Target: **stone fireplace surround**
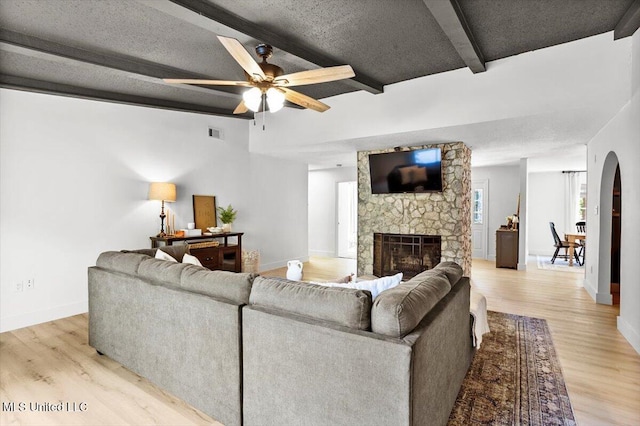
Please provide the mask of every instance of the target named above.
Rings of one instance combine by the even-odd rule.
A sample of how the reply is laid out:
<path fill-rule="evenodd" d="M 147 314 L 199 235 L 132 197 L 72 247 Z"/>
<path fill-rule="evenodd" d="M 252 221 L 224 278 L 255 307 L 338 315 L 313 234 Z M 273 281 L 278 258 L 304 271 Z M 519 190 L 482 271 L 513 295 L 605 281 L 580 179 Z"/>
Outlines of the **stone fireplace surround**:
<path fill-rule="evenodd" d="M 453 261 L 461 265 L 466 276 L 470 276 L 471 259 L 471 151 L 463 142 L 422 145 L 400 148 L 406 151 L 418 149 L 440 147 L 442 152 L 443 192 L 439 193 L 385 194 L 371 194 L 369 163 L 369 154 L 395 151 L 392 149 L 358 152 L 358 252 L 357 257 L 358 275 L 373 273 L 374 233 L 438 235 L 441 237 L 441 261 Z"/>

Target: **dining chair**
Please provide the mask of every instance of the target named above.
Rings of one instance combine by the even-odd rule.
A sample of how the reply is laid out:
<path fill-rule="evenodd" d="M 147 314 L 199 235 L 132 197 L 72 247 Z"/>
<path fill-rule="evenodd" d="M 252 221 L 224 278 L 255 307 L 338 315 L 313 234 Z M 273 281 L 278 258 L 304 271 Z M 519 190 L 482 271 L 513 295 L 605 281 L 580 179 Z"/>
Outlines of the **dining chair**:
<path fill-rule="evenodd" d="M 584 265 L 584 260 L 586 245 L 586 241 L 584 240 L 579 240 L 577 241 L 578 245 L 577 247 L 578 253 L 578 257 L 582 259 L 580 263 L 580 265 Z M 579 221 L 577 222 L 576 223 L 576 228 L 578 233 L 586 233 L 586 222 L 584 221 Z"/>
<path fill-rule="evenodd" d="M 554 222 L 549 222 L 550 227 L 551 231 L 554 241 L 554 246 L 556 249 L 552 257 L 551 262 L 553 265 L 557 257 L 561 257 L 568 261 L 569 255 L 570 242 L 560 239 L 556 230 Z M 580 266 L 580 262 L 576 252 L 574 249 L 574 257 Z M 564 249 L 564 254 L 559 254 L 560 249 Z"/>

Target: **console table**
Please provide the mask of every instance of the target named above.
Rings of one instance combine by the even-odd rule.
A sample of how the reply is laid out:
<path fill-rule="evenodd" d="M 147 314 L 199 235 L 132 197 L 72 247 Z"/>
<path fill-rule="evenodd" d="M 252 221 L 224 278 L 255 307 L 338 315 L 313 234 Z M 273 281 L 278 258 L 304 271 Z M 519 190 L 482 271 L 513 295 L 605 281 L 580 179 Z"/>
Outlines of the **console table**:
<path fill-rule="evenodd" d="M 241 272 L 242 266 L 241 251 L 241 240 L 243 233 L 239 232 L 232 232 L 190 237 L 175 237 L 171 236 L 157 237 L 150 237 L 152 248 L 157 248 L 164 245 L 172 245 L 176 242 L 194 243 L 194 247 L 190 247 L 189 251 L 194 256 L 199 259 L 203 266 L 213 270 L 225 270 L 235 272 Z M 216 241 L 222 240 L 218 246 L 198 247 L 202 243 L 208 241 Z M 229 243 L 229 237 L 236 237 L 236 244 Z"/>

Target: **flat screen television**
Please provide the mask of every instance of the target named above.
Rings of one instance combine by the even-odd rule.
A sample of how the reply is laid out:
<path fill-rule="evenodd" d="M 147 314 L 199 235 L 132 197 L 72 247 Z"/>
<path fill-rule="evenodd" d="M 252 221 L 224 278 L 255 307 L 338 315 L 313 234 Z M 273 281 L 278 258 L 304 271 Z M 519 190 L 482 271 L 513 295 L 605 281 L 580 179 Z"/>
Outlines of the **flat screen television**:
<path fill-rule="evenodd" d="M 405 193 L 443 192 L 442 177 L 441 148 L 428 148 L 410 151 L 402 151 L 374 154 L 369 154 L 369 160 L 372 194 Z"/>

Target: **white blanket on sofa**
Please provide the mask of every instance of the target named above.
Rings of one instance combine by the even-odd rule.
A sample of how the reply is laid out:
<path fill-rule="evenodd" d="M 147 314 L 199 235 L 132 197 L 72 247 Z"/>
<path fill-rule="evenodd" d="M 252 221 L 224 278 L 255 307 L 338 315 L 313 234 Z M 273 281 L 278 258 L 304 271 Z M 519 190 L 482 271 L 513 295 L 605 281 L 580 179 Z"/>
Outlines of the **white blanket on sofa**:
<path fill-rule="evenodd" d="M 472 327 L 472 338 L 474 347 L 479 348 L 481 344 L 483 334 L 490 332 L 487 316 L 487 302 L 485 296 L 476 291 L 472 287 L 470 294 L 470 312 L 473 318 Z"/>

